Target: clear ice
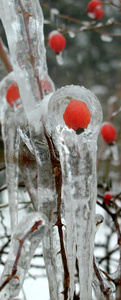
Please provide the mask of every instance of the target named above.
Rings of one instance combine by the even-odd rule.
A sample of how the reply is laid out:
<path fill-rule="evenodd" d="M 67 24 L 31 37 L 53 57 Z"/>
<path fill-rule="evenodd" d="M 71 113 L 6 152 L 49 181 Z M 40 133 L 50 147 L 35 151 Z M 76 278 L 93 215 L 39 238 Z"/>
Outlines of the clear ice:
<path fill-rule="evenodd" d="M 10 213 L 11 233 L 13 232 L 18 222 L 18 161 L 19 141 L 19 137 L 15 120 L 15 116 L 13 110 L 10 105 L 7 104 L 6 99 L 6 90 L 9 86 L 11 84 L 14 82 L 14 75 L 15 74 L 11 73 L 3 79 L 3 80 L 0 84 L 0 91 L 1 105 L 0 109 L 1 113 L 2 133 L 4 144 L 4 150 L 6 169 L 6 178 L 8 190 L 9 207 Z"/>
<path fill-rule="evenodd" d="M 0 288 L 1 294 L 0 292 L 1 299 L 8 300 L 9 300 L 13 297 L 16 297 L 19 293 L 21 287 L 25 278 L 25 276 L 29 268 L 31 260 L 37 247 L 45 234 L 46 234 L 48 222 L 46 216 L 43 214 L 37 212 L 34 212 L 30 213 L 22 219 L 16 228 L 16 230 L 12 238 L 11 243 L 11 248 L 8 259 L 1 277 L 0 284 Z M 4 283 L 10 276 L 11 276 L 11 277 L 10 281 L 5 285 L 3 289 L 1 288 Z M 14 273 L 14 275 L 12 276 L 10 275 Z"/>
<path fill-rule="evenodd" d="M 76 258 L 76 244 L 77 246 L 77 254 L 79 269 L 80 291 L 80 299 L 82 300 L 86 299 L 91 300 L 93 265 L 93 254 L 95 226 L 94 222 L 95 218 L 95 211 L 97 190 L 96 175 L 96 160 L 97 140 L 98 134 L 102 119 L 102 113 L 100 103 L 93 93 L 83 87 L 75 86 L 67 86 L 60 89 L 51 97 L 48 110 L 49 116 L 48 129 L 59 152 L 62 170 L 63 179 L 63 183 L 62 187 L 64 208 L 63 213 L 66 222 L 67 230 L 67 258 L 70 276 L 70 299 L 73 299 L 74 287 L 75 260 Z M 74 99 L 82 101 L 86 103 L 89 109 L 92 114 L 90 123 L 87 128 L 78 136 L 73 129 L 68 129 L 65 125 L 63 115 L 66 107 L 70 101 L 70 99 Z"/>

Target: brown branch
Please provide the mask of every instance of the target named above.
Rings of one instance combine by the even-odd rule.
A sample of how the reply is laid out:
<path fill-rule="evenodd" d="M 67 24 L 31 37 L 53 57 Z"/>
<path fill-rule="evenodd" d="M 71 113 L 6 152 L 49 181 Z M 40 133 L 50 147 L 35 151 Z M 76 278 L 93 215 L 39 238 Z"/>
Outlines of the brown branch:
<path fill-rule="evenodd" d="M 101 264 L 104 260 L 109 259 L 110 256 L 114 253 L 119 250 L 119 247 L 117 247 L 117 248 L 112 250 L 109 252 L 108 253 L 108 254 L 100 259 L 98 259 L 99 264 Z"/>
<path fill-rule="evenodd" d="M 7 49 L 4 44 L 2 40 L 2 38 L 0 38 L 0 56 L 5 66 L 7 71 L 9 72 L 13 71 L 13 69 L 9 58 Z"/>
<path fill-rule="evenodd" d="M 63 230 L 62 229 L 63 225 L 61 221 L 61 197 L 62 179 L 62 174 L 60 162 L 59 157 L 59 155 L 54 145 L 51 137 L 49 136 L 48 135 L 45 129 L 45 136 L 47 140 L 50 152 L 51 163 L 54 176 L 55 176 L 55 182 L 57 197 L 57 221 L 55 225 L 58 227 L 58 231 L 60 240 L 60 252 L 62 257 L 62 261 L 64 270 L 64 291 L 61 292 L 64 294 L 64 300 L 66 300 L 68 299 L 68 295 L 69 283 L 70 282 L 69 277 L 69 272 L 67 263 L 67 259 L 65 250 L 63 234 Z"/>
<path fill-rule="evenodd" d="M 15 278 L 19 279 L 16 275 L 17 271 L 17 267 L 19 259 L 21 255 L 22 248 L 25 241 L 29 236 L 32 233 L 36 230 L 37 230 L 40 225 L 41 225 L 42 221 L 40 220 L 38 221 L 36 221 L 34 225 L 30 228 L 21 240 L 19 240 L 19 245 L 16 257 L 13 265 L 11 274 L 6 275 L 7 277 L 5 281 L 4 281 L 0 287 L 0 292 L 12 279 L 12 278 L 16 277 Z"/>
<path fill-rule="evenodd" d="M 109 287 L 106 288 L 105 286 L 102 278 L 95 262 L 95 260 L 93 257 L 93 266 L 95 274 L 98 279 L 100 286 L 101 291 L 107 300 L 110 300 L 109 289 Z"/>

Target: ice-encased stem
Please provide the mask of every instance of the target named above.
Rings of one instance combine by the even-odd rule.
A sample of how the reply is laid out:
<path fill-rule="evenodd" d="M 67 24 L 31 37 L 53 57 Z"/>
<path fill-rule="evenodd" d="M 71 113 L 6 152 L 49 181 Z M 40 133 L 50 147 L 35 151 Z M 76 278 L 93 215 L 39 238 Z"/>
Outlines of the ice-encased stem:
<path fill-rule="evenodd" d="M 108 281 L 107 278 L 105 278 L 103 274 L 99 268 L 98 262 L 97 261 L 95 257 L 93 259 L 94 272 L 93 277 L 93 285 L 95 293 L 96 296 L 98 300 L 114 300 L 113 291 L 114 293 L 114 287 L 113 283 Z"/>
<path fill-rule="evenodd" d="M 96 160 L 97 138 L 102 118 L 101 108 L 99 102 L 93 93 L 83 87 L 75 86 L 67 86 L 57 91 L 51 98 L 49 104 L 49 114 L 50 120 L 48 130 L 52 136 L 55 145 L 59 151 L 62 170 L 62 186 L 64 206 L 63 213 L 66 221 L 67 231 L 67 259 L 71 282 L 74 278 L 74 273 L 75 247 L 77 243 L 77 256 L 79 268 L 80 294 L 80 299 L 82 300 L 86 299 L 91 300 L 92 296 L 93 261 L 93 255 L 95 227 L 95 211 L 97 191 L 96 168 Z M 66 127 L 63 118 L 63 114 L 67 105 L 71 99 L 76 99 L 85 102 L 92 114 L 91 121 L 86 130 L 78 136 L 73 130 Z M 73 289 L 70 285 L 70 299 L 73 300 Z"/>
<path fill-rule="evenodd" d="M 21 220 L 16 229 L 12 238 L 11 245 L 11 247 L 8 259 L 3 272 L 0 282 L 0 299 L 7 300 L 9 300 L 18 295 L 21 287 L 25 278 L 25 276 L 29 268 L 31 260 L 37 247 L 45 234 L 46 234 L 48 224 L 47 219 L 45 215 L 37 212 L 34 212 L 29 214 Z"/>
<path fill-rule="evenodd" d="M 7 108 L 4 112 L 4 118 L 3 116 L 4 121 L 2 123 L 2 133 L 4 144 L 4 150 L 6 169 L 6 179 L 8 191 L 9 207 L 10 215 L 11 229 L 11 233 L 13 233 L 18 222 L 18 156 L 19 140 L 19 136 L 17 130 L 17 128 L 15 122 L 15 117 L 13 111 L 8 106 Z"/>
<path fill-rule="evenodd" d="M 39 116 L 40 110 L 36 116 L 36 120 L 35 118 L 34 109 L 40 105 L 40 100 L 42 100 L 46 94 L 50 93 L 54 90 L 54 86 L 49 76 L 47 71 L 46 58 L 46 53 L 44 44 L 43 25 L 43 16 L 40 5 L 38 0 L 32 1 L 24 0 L 12 0 L 14 1 L 7 0 L 6 2 L 2 0 L 0 3 L 0 8 L 2 21 L 5 29 L 9 47 L 13 69 L 14 69 L 15 77 L 19 87 L 21 98 L 23 102 L 24 108 L 28 118 L 30 124 L 34 126 L 36 122 L 39 122 Z"/>
<path fill-rule="evenodd" d="M 15 74 L 11 73 L 2 80 L 0 84 L 0 90 L 1 114 L 2 134 L 4 145 L 4 152 L 6 168 L 6 178 L 8 191 L 9 209 L 10 213 L 10 217 L 11 233 L 13 233 L 18 222 L 18 156 L 19 140 L 19 136 L 17 132 L 17 127 L 16 125 L 14 112 L 10 105 L 7 104 L 6 99 L 6 91 L 10 84 L 14 82 L 14 75 Z"/>

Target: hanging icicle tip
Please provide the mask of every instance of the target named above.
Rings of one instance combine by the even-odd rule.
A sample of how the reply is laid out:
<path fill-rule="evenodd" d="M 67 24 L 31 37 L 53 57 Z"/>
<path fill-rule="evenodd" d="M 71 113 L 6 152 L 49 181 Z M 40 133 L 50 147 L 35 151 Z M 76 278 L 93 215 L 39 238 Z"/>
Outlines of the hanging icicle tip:
<path fill-rule="evenodd" d="M 87 106 L 85 102 L 79 101 L 81 100 L 72 99 L 69 103 L 65 110 L 64 115 L 63 113 L 63 118 L 67 127 L 70 128 L 72 128 L 75 132 L 76 130 L 76 134 L 79 134 L 83 132 L 88 126 L 90 122 L 92 114 L 91 115 L 90 111 Z"/>
<path fill-rule="evenodd" d="M 20 98 L 19 89 L 17 83 L 16 82 L 11 85 L 10 86 L 7 90 L 6 97 L 7 102 L 12 106 L 13 106 L 14 101 L 15 101 Z"/>

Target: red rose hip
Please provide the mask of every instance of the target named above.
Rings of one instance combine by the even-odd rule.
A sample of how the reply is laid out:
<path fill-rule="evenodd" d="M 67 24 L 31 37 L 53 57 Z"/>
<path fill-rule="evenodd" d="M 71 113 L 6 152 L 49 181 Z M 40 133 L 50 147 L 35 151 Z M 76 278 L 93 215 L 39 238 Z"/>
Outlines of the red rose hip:
<path fill-rule="evenodd" d="M 97 0 L 93 0 L 89 2 L 87 6 L 87 12 L 94 12 L 97 7 L 98 9 L 102 7 L 102 1 Z"/>
<path fill-rule="evenodd" d="M 106 204 L 110 204 L 110 203 L 113 198 L 113 193 L 111 191 L 107 191 L 106 193 L 105 191 L 104 197 L 104 201 Z"/>
<path fill-rule="evenodd" d="M 114 142 L 116 137 L 116 131 L 114 126 L 109 122 L 106 122 L 102 124 L 100 131 L 100 133 L 105 142 L 109 143 L 109 144 Z"/>
<path fill-rule="evenodd" d="M 104 15 L 104 10 L 102 9 L 95 9 L 95 18 L 97 19 L 101 19 Z"/>
<path fill-rule="evenodd" d="M 66 45 L 66 40 L 64 36 L 60 33 L 56 31 L 53 31 L 49 34 L 48 39 L 50 48 L 57 54 L 58 54 L 63 51 Z"/>
<path fill-rule="evenodd" d="M 103 5 L 102 1 L 94 0 L 93 0 L 89 2 L 87 6 L 87 12 L 89 16 L 89 17 L 93 18 L 100 19 L 104 16 L 104 10 L 102 9 L 102 5 Z"/>
<path fill-rule="evenodd" d="M 72 99 L 69 103 L 65 110 L 64 115 L 63 113 L 63 118 L 67 127 L 70 128 L 71 128 L 76 131 L 78 131 L 80 128 L 80 134 L 81 132 L 81 128 L 82 130 L 87 128 L 90 122 L 91 118 L 91 114 L 85 102 L 80 101 L 75 99 Z"/>
<path fill-rule="evenodd" d="M 13 83 L 7 90 L 6 97 L 8 103 L 12 106 L 13 106 L 13 102 L 20 98 L 19 89 L 17 83 Z"/>

